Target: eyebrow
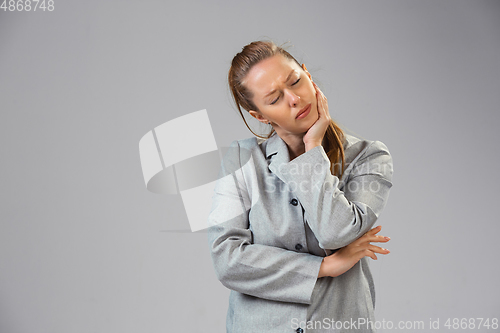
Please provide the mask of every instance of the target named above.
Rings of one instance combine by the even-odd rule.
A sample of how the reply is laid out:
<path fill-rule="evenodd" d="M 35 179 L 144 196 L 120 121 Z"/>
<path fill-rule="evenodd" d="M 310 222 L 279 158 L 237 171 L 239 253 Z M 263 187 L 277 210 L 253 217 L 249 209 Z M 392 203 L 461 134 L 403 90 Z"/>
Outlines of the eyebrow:
<path fill-rule="evenodd" d="M 276 89 L 274 89 L 268 93 L 263 97 L 266 98 L 276 92 Z M 292 70 L 287 77 L 285 81 L 286 82 L 290 79 L 291 75 L 295 72 L 295 69 L 292 69 Z"/>

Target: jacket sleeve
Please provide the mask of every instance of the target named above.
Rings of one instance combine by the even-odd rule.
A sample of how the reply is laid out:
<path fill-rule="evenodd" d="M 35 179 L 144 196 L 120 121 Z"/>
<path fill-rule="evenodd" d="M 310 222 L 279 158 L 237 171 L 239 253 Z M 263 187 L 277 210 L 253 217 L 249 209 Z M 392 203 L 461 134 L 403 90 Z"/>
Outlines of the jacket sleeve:
<path fill-rule="evenodd" d="M 231 145 L 230 149 L 223 159 L 221 170 L 215 187 L 211 212 L 209 216 L 208 240 L 212 259 L 217 277 L 223 285 L 230 289 L 249 295 L 270 300 L 310 304 L 312 294 L 323 257 L 317 256 L 307 253 L 300 253 L 277 247 L 260 244 L 254 244 L 249 222 L 249 211 L 256 197 L 251 198 L 243 175 L 245 167 L 250 167 L 252 163 L 251 157 L 242 167 L 239 144 L 235 141 Z"/>
<path fill-rule="evenodd" d="M 307 222 L 318 240 L 320 246 L 324 249 L 336 249 L 346 246 L 372 228 L 386 204 L 392 184 L 393 165 L 392 158 L 386 145 L 379 141 L 373 141 L 368 146 L 346 169 L 349 174 L 341 191 L 339 187 L 339 178 L 330 172 L 330 162 L 322 146 L 318 146 L 299 156 L 280 168 L 282 178 L 292 189 L 302 205 L 307 215 Z"/>

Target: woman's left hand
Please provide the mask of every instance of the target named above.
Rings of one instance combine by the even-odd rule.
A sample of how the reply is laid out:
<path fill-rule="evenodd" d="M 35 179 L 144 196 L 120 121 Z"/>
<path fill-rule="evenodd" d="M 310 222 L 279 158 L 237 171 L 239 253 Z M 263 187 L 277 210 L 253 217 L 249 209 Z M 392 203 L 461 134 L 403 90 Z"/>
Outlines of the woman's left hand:
<path fill-rule="evenodd" d="M 362 258 L 368 256 L 377 261 L 376 253 L 385 255 L 391 252 L 384 248 L 370 244 L 373 242 L 387 242 L 391 239 L 377 234 L 381 229 L 381 225 L 376 227 L 371 229 L 362 236 L 348 245 L 338 250 L 332 254 L 324 258 L 320 268 L 318 277 L 330 276 L 335 277 L 344 273 L 350 269 Z"/>
<path fill-rule="evenodd" d="M 312 125 L 304 136 L 303 141 L 305 145 L 305 150 L 307 151 L 313 148 L 322 144 L 322 140 L 331 121 L 331 118 L 329 113 L 327 99 L 326 97 L 319 88 L 314 82 L 312 82 L 314 87 L 316 91 L 317 104 L 318 118 L 316 122 Z"/>

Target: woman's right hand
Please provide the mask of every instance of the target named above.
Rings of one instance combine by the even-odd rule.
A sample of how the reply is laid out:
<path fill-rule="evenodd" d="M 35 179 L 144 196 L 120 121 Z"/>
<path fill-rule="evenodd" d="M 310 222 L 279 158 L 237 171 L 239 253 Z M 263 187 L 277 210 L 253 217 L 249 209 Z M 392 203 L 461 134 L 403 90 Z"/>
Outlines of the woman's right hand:
<path fill-rule="evenodd" d="M 327 129 L 331 122 L 331 118 L 329 112 L 327 98 L 315 83 L 311 81 L 316 92 L 316 103 L 317 107 L 318 118 L 314 124 L 309 128 L 303 138 L 303 140 L 305 147 L 305 151 L 310 150 L 317 146 L 321 146 L 324 137 Z"/>
<path fill-rule="evenodd" d="M 324 258 L 320 268 L 318 277 L 323 277 L 327 276 L 334 277 L 338 276 L 344 273 L 354 266 L 360 259 L 366 256 L 370 257 L 375 260 L 377 260 L 375 253 L 384 254 L 390 253 L 389 250 L 370 244 L 372 242 L 388 242 L 391 238 L 378 235 L 375 235 L 381 230 L 381 226 L 377 226 L 366 233 L 362 236 L 345 247 L 341 248 L 331 255 Z"/>

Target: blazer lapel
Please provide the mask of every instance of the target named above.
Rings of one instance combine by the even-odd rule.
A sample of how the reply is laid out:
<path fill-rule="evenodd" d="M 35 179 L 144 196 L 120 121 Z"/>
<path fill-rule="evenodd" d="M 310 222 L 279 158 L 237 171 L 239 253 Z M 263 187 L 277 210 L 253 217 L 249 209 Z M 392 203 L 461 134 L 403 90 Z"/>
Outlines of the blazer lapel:
<path fill-rule="evenodd" d="M 284 182 L 285 182 L 280 171 L 280 166 L 289 162 L 290 161 L 289 152 L 285 142 L 275 133 L 272 137 L 267 140 L 266 151 L 266 157 L 270 162 L 268 169 Z"/>

